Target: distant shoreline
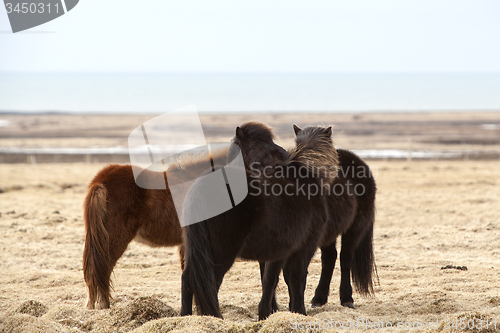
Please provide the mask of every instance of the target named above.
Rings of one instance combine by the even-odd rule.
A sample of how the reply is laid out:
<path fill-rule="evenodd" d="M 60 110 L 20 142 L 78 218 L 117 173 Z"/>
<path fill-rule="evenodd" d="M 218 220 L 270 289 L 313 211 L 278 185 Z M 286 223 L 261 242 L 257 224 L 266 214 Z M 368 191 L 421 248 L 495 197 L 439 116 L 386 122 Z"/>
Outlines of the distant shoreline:
<path fill-rule="evenodd" d="M 303 127 L 309 125 L 333 125 L 333 139 L 336 147 L 358 151 L 363 158 L 388 159 L 404 159 L 410 157 L 414 159 L 478 159 L 489 160 L 500 159 L 500 112 L 464 112 L 455 112 L 353 113 L 316 113 L 206 113 L 200 112 L 199 116 L 206 140 L 210 142 L 229 142 L 234 135 L 236 127 L 248 121 L 262 122 L 272 127 L 276 135 L 276 142 L 286 148 L 294 145 L 293 123 Z M 128 136 L 136 128 L 158 114 L 110 114 L 49 112 L 51 113 L 0 113 L 0 142 L 1 152 L 0 163 L 26 163 L 35 159 L 39 164 L 43 161 L 50 163 L 54 161 L 81 162 L 92 161 L 128 163 Z M 178 142 L 173 144 L 184 144 L 183 138 L 189 138 L 192 134 L 191 129 L 182 127 L 184 121 L 182 116 L 177 116 L 171 120 L 179 131 Z"/>

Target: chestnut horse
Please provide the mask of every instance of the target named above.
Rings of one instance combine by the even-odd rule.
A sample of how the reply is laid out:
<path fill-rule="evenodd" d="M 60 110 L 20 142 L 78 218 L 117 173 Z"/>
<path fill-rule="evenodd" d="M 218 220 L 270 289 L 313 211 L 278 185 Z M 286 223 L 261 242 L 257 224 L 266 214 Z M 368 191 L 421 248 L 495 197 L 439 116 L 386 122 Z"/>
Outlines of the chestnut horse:
<path fill-rule="evenodd" d="M 122 256 L 128 245 L 133 239 L 153 247 L 177 246 L 182 244 L 182 231 L 169 188 L 162 190 L 145 189 L 138 186 L 135 181 L 131 165 L 110 165 L 101 170 L 90 183 L 84 202 L 84 217 L 86 233 L 83 261 L 84 279 L 88 288 L 88 300 L 86 305 L 88 309 L 100 309 L 109 308 L 110 304 L 111 274 L 118 259 Z M 263 165 L 273 165 L 275 160 L 283 160 L 283 148 L 274 144 L 274 137 L 270 128 L 261 124 L 247 123 L 241 128 L 250 128 L 249 134 L 262 153 L 258 156 Z M 196 156 L 169 167 L 168 171 L 169 177 L 178 174 L 191 179 L 205 171 L 209 156 Z M 225 165 L 227 150 L 215 151 L 211 156 L 215 164 Z M 141 177 L 156 177 L 157 173 L 147 170 L 141 172 Z M 181 267 L 183 263 L 182 246 L 180 249 Z"/>

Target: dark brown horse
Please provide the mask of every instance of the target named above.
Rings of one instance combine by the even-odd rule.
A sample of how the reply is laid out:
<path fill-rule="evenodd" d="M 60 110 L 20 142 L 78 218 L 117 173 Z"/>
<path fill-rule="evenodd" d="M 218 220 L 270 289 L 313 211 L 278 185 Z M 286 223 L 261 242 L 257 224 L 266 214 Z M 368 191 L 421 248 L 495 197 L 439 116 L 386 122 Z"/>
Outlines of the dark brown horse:
<path fill-rule="evenodd" d="M 308 265 L 317 248 L 321 244 L 328 218 L 328 210 L 324 195 L 320 194 L 322 187 L 333 184 L 332 172 L 316 172 L 323 168 L 330 170 L 337 166 L 337 155 L 331 140 L 331 128 L 312 127 L 304 130 L 296 137 L 296 147 L 287 153 L 284 162 L 265 172 L 254 172 L 247 170 L 248 196 L 237 206 L 219 215 L 201 222 L 184 227 L 185 267 L 182 277 L 182 300 L 181 315 L 192 314 L 192 301 L 194 296 L 199 314 L 221 317 L 217 294 L 225 273 L 229 270 L 237 256 L 266 263 L 263 275 L 263 292 L 259 307 L 259 319 L 266 319 L 273 311 L 272 301 L 279 273 L 283 267 L 284 277 L 289 287 L 291 311 L 306 314 L 304 303 L 304 293 Z M 206 184 L 199 178 L 189 190 L 184 207 L 184 218 L 188 221 L 198 221 L 197 216 L 210 207 L 206 207 L 198 194 Z M 234 142 L 241 150 L 247 165 L 251 153 L 258 148 L 243 128 L 237 128 Z"/>
<path fill-rule="evenodd" d="M 98 309 L 109 308 L 111 283 L 110 277 L 117 260 L 122 256 L 128 245 L 133 239 L 154 247 L 182 245 L 182 232 L 169 188 L 162 190 L 145 189 L 137 186 L 131 165 L 110 165 L 101 170 L 90 183 L 84 202 L 84 217 L 86 233 L 83 261 L 84 278 L 88 288 L 88 300 L 86 305 L 88 309 Z M 282 160 L 283 149 L 273 143 L 273 135 L 271 129 L 265 126 L 255 126 L 252 122 L 242 126 L 242 128 L 251 128 L 249 136 L 262 153 L 258 156 L 264 165 L 273 165 L 275 160 Z M 168 171 L 169 181 L 177 175 L 191 179 L 205 171 L 209 156 L 198 156 L 184 160 L 180 163 L 170 166 Z M 225 165 L 227 150 L 215 151 L 211 156 L 215 164 Z M 159 174 L 146 170 L 141 173 L 141 177 L 156 179 Z M 180 250 L 181 264 L 184 256 Z"/>
<path fill-rule="evenodd" d="M 370 169 L 367 164 L 352 152 L 341 149 L 337 149 L 339 165 L 337 176 L 329 189 L 327 196 L 329 215 L 329 220 L 320 246 L 322 255 L 322 270 L 320 280 L 315 292 L 315 295 L 311 302 L 313 307 L 326 304 L 331 280 L 337 257 L 336 241 L 339 235 L 342 235 L 342 241 L 340 259 L 341 270 L 340 301 L 343 306 L 354 308 L 352 295 L 351 276 L 358 292 L 362 294 L 369 294 L 373 292 L 373 277 L 376 271 L 373 248 L 373 230 L 375 215 L 375 205 L 376 185 Z M 298 138 L 301 134 L 302 130 L 294 125 L 294 131 Z"/>
<path fill-rule="evenodd" d="M 329 220 L 320 246 L 322 255 L 321 257 L 322 269 L 320 280 L 311 303 L 313 307 L 321 306 L 327 303 L 331 280 L 337 257 L 336 240 L 342 234 L 341 259 L 340 257 L 341 271 L 340 300 L 342 305 L 347 307 L 354 308 L 352 295 L 351 276 L 358 292 L 365 295 L 373 292 L 373 277 L 376 273 L 373 249 L 373 229 L 375 213 L 375 200 L 376 186 L 371 171 L 366 163 L 353 153 L 347 150 L 337 149 L 339 166 L 337 172 L 337 176 L 326 194 L 329 208 Z M 295 135 L 300 135 L 301 129 L 294 124 Z M 260 263 L 262 279 L 265 267 L 265 263 Z M 274 297 L 273 302 L 273 311 L 277 311 L 277 304 Z"/>

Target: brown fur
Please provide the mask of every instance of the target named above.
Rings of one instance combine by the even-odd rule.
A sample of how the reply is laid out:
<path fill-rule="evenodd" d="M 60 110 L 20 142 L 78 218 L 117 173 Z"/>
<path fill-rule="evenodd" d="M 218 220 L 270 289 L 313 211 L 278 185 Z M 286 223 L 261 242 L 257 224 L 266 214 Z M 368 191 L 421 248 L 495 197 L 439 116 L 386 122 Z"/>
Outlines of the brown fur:
<path fill-rule="evenodd" d="M 87 309 L 98 309 L 109 308 L 109 304 L 111 284 L 110 277 L 117 260 L 122 256 L 128 245 L 133 239 L 137 241 L 153 247 L 174 246 L 179 245 L 180 268 L 184 270 L 184 250 L 182 246 L 182 234 L 179 221 L 169 188 L 162 190 L 154 190 L 144 189 L 136 185 L 131 165 L 110 165 L 101 170 L 90 183 L 88 192 L 84 202 L 84 217 L 86 229 L 86 238 L 83 259 L 84 278 L 88 288 L 89 295 Z M 183 179 L 194 179 L 206 170 L 207 162 L 211 159 L 215 165 L 225 165 L 226 161 L 227 149 L 221 149 L 210 153 L 212 155 L 201 154 L 185 157 L 170 165 L 168 171 L 169 182 L 181 183 Z M 263 165 L 274 164 L 273 160 L 282 160 L 283 149 L 274 144 L 272 132 L 269 137 L 270 127 L 248 135 L 254 139 L 258 138 L 262 148 L 266 153 L 262 154 Z M 140 177 L 158 178 L 156 173 L 145 170 Z M 241 128 L 256 127 L 249 124 L 243 124 Z"/>
<path fill-rule="evenodd" d="M 98 309 L 109 308 L 109 304 L 111 284 L 110 277 L 117 260 L 122 256 L 128 245 L 133 239 L 154 247 L 182 245 L 182 232 L 171 194 L 169 189 L 159 190 L 151 190 L 142 188 L 136 185 L 131 165 L 111 165 L 106 167 L 97 174 L 90 184 L 84 203 L 84 215 L 86 234 L 83 262 L 84 278 L 88 288 L 89 297 L 86 307 L 90 309 Z M 204 171 L 209 157 L 205 155 L 190 157 L 179 161 L 169 168 L 169 176 L 176 177 L 175 171 L 183 169 L 181 175 L 186 176 Z M 214 162 L 225 162 L 227 150 L 220 150 L 215 152 L 213 158 Z M 146 170 L 141 175 L 153 177 L 156 173 Z M 183 265 L 183 253 L 180 249 L 181 265 Z"/>
<path fill-rule="evenodd" d="M 109 252 L 108 248 L 109 240 L 109 236 L 104 226 L 104 221 L 107 215 L 106 202 L 107 192 L 105 187 L 100 184 L 92 184 L 88 191 L 84 205 L 88 208 L 84 210 L 84 216 L 86 231 L 86 236 L 84 254 L 84 262 L 83 262 L 85 281 L 89 290 L 89 298 L 87 306 L 88 308 L 90 303 L 94 304 L 99 294 L 98 307 L 109 307 L 109 301 L 105 302 L 110 298 L 109 288 L 109 284 L 104 275 L 97 275 L 93 272 L 106 271 L 109 264 Z M 97 293 L 98 289 L 102 293 Z"/>

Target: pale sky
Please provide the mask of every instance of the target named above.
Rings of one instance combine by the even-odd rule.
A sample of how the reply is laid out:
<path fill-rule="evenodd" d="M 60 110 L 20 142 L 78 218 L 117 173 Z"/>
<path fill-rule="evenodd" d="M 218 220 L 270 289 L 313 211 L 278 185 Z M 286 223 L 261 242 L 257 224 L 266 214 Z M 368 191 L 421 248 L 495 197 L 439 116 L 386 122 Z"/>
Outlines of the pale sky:
<path fill-rule="evenodd" d="M 56 20 L 20 33 L 12 34 L 5 9 L 0 7 L 0 71 L 29 71 L 160 72 L 495 72 L 500 73 L 500 0 L 368 0 L 318 1 L 235 0 L 221 1 L 107 0 L 82 0 L 74 9 Z"/>

